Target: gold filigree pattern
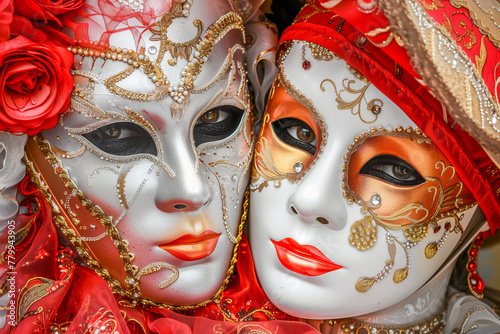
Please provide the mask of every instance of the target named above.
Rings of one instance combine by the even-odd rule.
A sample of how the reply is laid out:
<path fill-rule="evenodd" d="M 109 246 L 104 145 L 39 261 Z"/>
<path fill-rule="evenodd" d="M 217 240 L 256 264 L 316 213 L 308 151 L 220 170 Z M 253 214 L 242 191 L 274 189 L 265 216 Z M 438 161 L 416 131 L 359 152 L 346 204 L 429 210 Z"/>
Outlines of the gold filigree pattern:
<path fill-rule="evenodd" d="M 203 23 L 199 20 L 194 20 L 193 24 L 197 29 L 196 36 L 192 39 L 186 42 L 178 43 L 172 41 L 166 38 L 167 32 L 174 19 L 186 16 L 182 13 L 184 4 L 174 2 L 170 11 L 162 17 L 160 21 L 158 21 L 154 27 L 150 28 L 152 35 L 149 39 L 152 41 L 164 41 L 161 45 L 158 54 L 157 63 L 161 63 L 167 51 L 170 52 L 172 58 L 167 62 L 172 66 L 176 65 L 179 58 L 183 59 L 187 61 L 189 60 L 193 51 L 200 42 L 203 29 Z"/>
<path fill-rule="evenodd" d="M 428 190 L 433 198 L 434 212 L 430 212 L 422 203 L 411 203 L 389 215 L 380 215 L 375 212 L 379 207 L 374 208 L 372 204 L 366 202 L 349 187 L 348 174 L 349 163 L 352 155 L 361 144 L 365 143 L 368 138 L 375 136 L 386 135 L 410 139 L 420 144 L 425 143 L 431 143 L 425 134 L 410 127 L 406 129 L 399 127 L 391 132 L 381 127 L 369 129 L 370 131 L 354 138 L 354 143 L 348 147 L 348 153 L 344 156 L 343 171 L 343 182 L 344 196 L 350 204 L 355 203 L 361 206 L 361 212 L 368 215 L 353 224 L 349 238 L 349 243 L 358 249 L 363 251 L 371 248 L 376 241 L 377 227 L 383 228 L 386 232 L 386 240 L 390 257 L 386 262 L 384 269 L 374 277 L 363 277 L 359 279 L 355 286 L 358 291 L 365 292 L 369 290 L 373 284 L 386 277 L 394 264 L 396 245 L 399 245 L 405 254 L 406 260 L 406 267 L 395 270 L 393 277 L 394 282 L 399 283 L 406 279 L 409 273 L 410 255 L 410 250 L 424 240 L 428 234 L 430 226 L 437 226 L 437 222 L 447 218 L 453 218 L 453 224 L 449 221 L 444 224 L 445 231 L 438 243 L 428 245 L 425 249 L 426 258 L 432 258 L 445 242 L 449 232 L 463 234 L 463 228 L 460 223 L 464 215 L 459 213 L 473 207 L 477 203 L 471 200 L 461 181 L 454 183 L 450 183 L 456 174 L 455 170 L 451 165 L 447 165 L 442 161 L 436 162 L 435 169 L 443 180 L 447 180 L 443 183 L 440 178 L 427 176 L 425 181 L 432 182 Z M 390 231 L 402 229 L 405 241 L 401 241 L 394 237 Z M 392 223 L 402 219 L 408 222 L 402 225 Z"/>
<path fill-rule="evenodd" d="M 366 35 L 370 37 L 376 37 L 384 33 L 390 32 L 387 38 L 383 42 L 377 43 L 376 43 L 372 40 L 370 40 L 371 43 L 378 47 L 383 48 L 387 46 L 394 40 L 399 46 L 404 47 L 404 43 L 402 39 L 392 31 L 390 26 L 386 26 L 388 27 L 381 28 L 377 28 L 367 32 Z"/>
<path fill-rule="evenodd" d="M 457 43 L 461 43 L 466 49 L 471 50 L 474 45 L 477 41 L 476 35 L 473 30 L 472 22 L 469 22 L 470 29 L 466 30 L 468 24 L 464 20 L 460 20 L 459 26 L 463 32 L 459 33 L 456 28 L 452 23 L 453 15 L 457 15 L 452 13 L 450 17 L 445 13 L 443 13 L 443 27 L 450 33 L 453 38 Z"/>
<path fill-rule="evenodd" d="M 419 0 L 419 1 L 424 8 L 429 11 L 434 11 L 439 9 L 440 8 L 444 8 L 444 6 L 440 0 Z"/>
<path fill-rule="evenodd" d="M 500 24 L 498 19 L 491 19 L 494 18 L 498 18 L 500 14 L 500 2 L 493 0 L 449 0 L 452 5 L 456 8 L 466 8 L 474 22 L 482 33 L 488 36 L 491 42 L 498 48 L 500 48 Z"/>
<path fill-rule="evenodd" d="M 358 81 L 347 78 L 342 79 L 342 89 L 338 89 L 334 81 L 330 79 L 326 79 L 321 82 L 320 88 L 323 92 L 327 91 L 325 83 L 329 83 L 334 90 L 336 96 L 335 101 L 339 110 L 350 110 L 352 115 L 358 115 L 361 121 L 368 124 L 374 123 L 378 119 L 378 115 L 381 111 L 383 104 L 382 100 L 375 98 L 367 102 L 366 109 L 372 113 L 372 119 L 368 119 L 362 115 L 361 110 L 362 101 L 364 101 L 365 93 L 371 83 L 362 76 L 357 76 Z M 349 96 L 354 95 L 354 100 L 348 101 L 344 98 L 342 93 L 347 93 Z M 356 88 L 352 86 L 358 84 L 362 82 L 361 88 Z M 353 67 L 347 65 L 348 69 Z"/>
<path fill-rule="evenodd" d="M 197 31 L 196 36 L 189 41 L 178 43 L 168 40 L 167 31 L 175 19 L 186 17 L 182 3 L 174 2 L 170 11 L 161 18 L 150 30 L 152 34 L 150 38 L 153 41 L 161 41 L 158 55 L 154 61 L 146 56 L 143 49 L 138 53 L 133 50 L 112 46 L 108 50 L 101 52 L 96 49 L 79 47 L 77 46 L 70 48 L 73 53 L 83 57 L 96 56 L 121 62 L 128 67 L 118 73 L 102 81 L 110 92 L 127 99 L 139 101 L 157 101 L 169 96 L 174 100 L 171 106 L 171 112 L 174 117 L 182 111 L 188 102 L 193 89 L 196 78 L 201 71 L 214 46 L 230 31 L 234 29 L 241 31 L 243 39 L 245 38 L 243 22 L 240 16 L 232 11 L 221 17 L 207 29 L 206 33 L 202 37 L 203 25 L 199 19 L 192 22 Z M 122 88 L 118 84 L 139 69 L 156 85 L 154 91 L 150 93 L 136 92 Z M 188 63 L 183 71 L 179 82 L 176 86 L 168 79 L 161 66 L 163 59 L 168 51 L 172 58 L 167 61 L 172 66 L 176 65 L 181 58 Z"/>

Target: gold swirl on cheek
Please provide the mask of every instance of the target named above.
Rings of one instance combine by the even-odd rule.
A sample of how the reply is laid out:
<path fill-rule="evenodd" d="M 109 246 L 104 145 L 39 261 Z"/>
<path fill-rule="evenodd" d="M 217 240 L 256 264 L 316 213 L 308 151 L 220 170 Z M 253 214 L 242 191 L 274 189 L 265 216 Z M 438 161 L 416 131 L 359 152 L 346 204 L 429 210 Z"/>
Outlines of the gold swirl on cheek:
<path fill-rule="evenodd" d="M 282 85 L 278 84 L 273 87 L 273 93 L 268 103 L 267 111 L 256 146 L 253 182 L 261 177 L 267 180 L 274 181 L 276 186 L 279 186 L 280 180 L 287 179 L 293 182 L 299 180 L 302 173 L 293 170 L 297 163 L 301 163 L 301 171 L 306 170 L 317 156 L 317 151 L 313 156 L 305 151 L 287 144 L 278 138 L 273 128 L 273 122 L 283 118 L 292 118 L 297 119 L 307 124 L 312 130 L 318 141 L 317 148 L 321 143 L 321 131 L 319 126 L 309 111 L 300 103 L 287 93 Z"/>
<path fill-rule="evenodd" d="M 444 222 L 439 241 L 430 243 L 425 247 L 424 256 L 431 259 L 444 244 L 449 233 L 464 233 L 460 221 L 464 218 L 459 213 L 470 208 L 476 204 L 474 199 L 444 155 L 420 130 L 398 128 L 392 132 L 379 127 L 370 129 L 369 133 L 364 133 L 354 139 L 354 144 L 349 146 L 343 166 L 343 179 L 344 195 L 349 203 L 356 203 L 361 206 L 361 212 L 368 215 L 352 224 L 349 243 L 359 250 L 364 251 L 372 248 L 377 241 L 377 232 L 379 228 L 386 232 L 385 240 L 391 258 L 386 260 L 382 271 L 371 277 L 360 277 L 355 286 L 358 291 L 367 292 L 373 284 L 383 279 L 394 269 L 393 278 L 394 283 L 402 282 L 409 275 L 411 249 L 427 238 L 430 229 L 437 233 L 442 229 L 438 223 L 444 218 L 451 217 L 453 224 L 448 220 Z M 401 248 L 406 258 L 406 266 L 398 269 L 395 262 L 397 246 Z M 402 238 L 392 234 L 396 230 L 402 230 Z M 374 160 L 381 157 L 385 159 Z"/>
<path fill-rule="evenodd" d="M 368 138 L 361 146 L 360 144 L 350 158 L 348 176 L 348 187 L 365 203 L 370 202 L 372 195 L 376 192 L 381 199 L 381 203 L 378 207 L 370 209 L 377 217 L 380 222 L 393 229 L 397 229 L 431 220 L 441 213 L 474 201 L 444 155 L 432 143 L 420 142 L 411 139 L 385 135 Z M 363 166 L 371 159 L 380 155 L 387 155 L 396 157 L 408 163 L 423 177 L 422 183 L 413 185 L 398 185 L 374 176 L 360 173 Z M 392 169 L 397 167 L 392 165 Z"/>

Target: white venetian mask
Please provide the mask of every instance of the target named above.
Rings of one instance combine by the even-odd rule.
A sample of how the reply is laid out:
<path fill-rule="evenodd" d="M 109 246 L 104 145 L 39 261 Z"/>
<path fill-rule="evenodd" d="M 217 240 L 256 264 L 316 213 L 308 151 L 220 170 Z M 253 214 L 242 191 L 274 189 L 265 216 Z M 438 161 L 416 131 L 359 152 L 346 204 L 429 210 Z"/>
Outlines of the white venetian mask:
<path fill-rule="evenodd" d="M 445 157 L 400 109 L 357 71 L 331 52 L 315 44 L 297 41 L 286 43 L 279 59 L 279 76 L 271 93 L 265 118 L 256 146 L 254 169 L 251 186 L 250 227 L 250 241 L 259 280 L 271 301 L 282 310 L 295 316 L 313 319 L 344 318 L 374 312 L 396 304 L 420 288 L 440 267 L 459 241 L 472 215 L 476 203 Z"/>
<path fill-rule="evenodd" d="M 252 128 L 244 66 L 245 62 L 244 33 L 241 19 L 224 0 L 214 4 L 176 1 L 169 13 L 158 19 L 155 26 L 144 31 L 138 41 L 132 30 L 118 25 L 109 41 L 110 47 L 100 58 L 92 48 L 75 47 L 75 66 L 74 75 L 76 87 L 71 106 L 54 129 L 43 132 L 43 138 L 34 139 L 61 178 L 70 177 L 65 188 L 60 180 L 50 183 L 61 209 L 66 213 L 69 223 L 59 225 L 89 265 L 106 279 L 114 291 L 139 302 L 179 306 L 199 304 L 217 295 L 231 271 L 235 258 L 233 249 L 241 232 L 239 225 L 252 150 Z M 90 32 L 101 29 L 91 24 Z M 30 151 L 36 151 L 36 145 L 32 143 Z"/>

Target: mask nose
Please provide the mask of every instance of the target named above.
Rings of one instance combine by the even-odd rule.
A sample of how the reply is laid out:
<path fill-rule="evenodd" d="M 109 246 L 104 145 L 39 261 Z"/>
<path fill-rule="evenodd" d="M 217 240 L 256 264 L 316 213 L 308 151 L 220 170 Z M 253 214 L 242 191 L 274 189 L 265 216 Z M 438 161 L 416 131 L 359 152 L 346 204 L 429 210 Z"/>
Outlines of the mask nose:
<path fill-rule="evenodd" d="M 199 194 L 202 196 L 195 196 L 200 198 L 197 200 L 189 200 L 184 197 L 194 197 L 189 195 L 183 196 L 169 200 L 163 201 L 155 201 L 156 207 L 162 211 L 169 213 L 178 212 L 189 212 L 196 211 L 205 206 L 208 206 L 211 200 L 206 196 Z"/>
<path fill-rule="evenodd" d="M 287 203 L 288 209 L 291 214 L 299 216 L 302 221 L 312 224 L 318 223 L 334 230 L 340 230 L 345 227 L 347 219 L 346 200 L 343 198 L 341 185 L 342 181 L 340 164 L 335 154 L 324 152 L 316 164 L 300 182 L 297 188 L 291 195 Z"/>
<path fill-rule="evenodd" d="M 158 187 L 155 199 L 155 204 L 158 209 L 164 212 L 170 213 L 181 212 L 193 212 L 201 209 L 210 204 L 213 198 L 213 194 L 206 172 L 206 167 L 199 163 L 199 169 L 196 168 L 197 156 L 190 146 L 180 147 L 180 145 L 175 148 L 175 158 L 170 167 L 175 171 L 175 177 L 171 178 L 166 172 L 162 170 Z"/>

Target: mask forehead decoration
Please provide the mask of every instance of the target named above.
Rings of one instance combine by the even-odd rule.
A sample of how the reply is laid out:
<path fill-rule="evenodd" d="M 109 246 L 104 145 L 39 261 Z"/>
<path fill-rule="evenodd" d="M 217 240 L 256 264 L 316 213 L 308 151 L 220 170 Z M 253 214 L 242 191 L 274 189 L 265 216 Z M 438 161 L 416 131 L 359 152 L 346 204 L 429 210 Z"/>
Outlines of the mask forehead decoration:
<path fill-rule="evenodd" d="M 56 128 L 30 139 L 26 149 L 27 166 L 32 178 L 51 203 L 55 222 L 88 265 L 107 281 L 114 293 L 127 298 L 134 304 L 157 305 L 175 309 L 186 309 L 203 305 L 222 293 L 233 270 L 246 212 L 240 217 L 240 209 L 247 200 L 244 190 L 253 149 L 251 117 L 244 59 L 245 55 L 243 22 L 230 3 L 223 4 L 219 17 L 213 12 L 200 13 L 191 0 L 174 2 L 170 10 L 157 21 L 145 19 L 149 3 L 126 4 L 130 10 L 128 18 L 136 18 L 143 25 L 124 28 L 103 16 L 106 28 L 99 41 L 77 40 L 70 49 L 75 56 L 75 86 L 69 110 L 62 115 Z M 187 305 L 183 296 L 160 295 L 173 284 L 181 284 L 180 291 L 190 284 L 181 282 L 190 276 L 189 266 L 202 266 L 204 261 L 217 264 L 212 286 L 203 292 L 203 284 L 191 284 L 191 289 L 201 289 Z M 100 21 L 91 15 L 93 22 L 84 21 L 77 24 L 90 24 L 90 33 L 95 32 L 93 24 Z M 174 181 L 180 183 L 183 190 L 168 187 Z M 178 22 L 186 23 L 187 29 L 179 30 Z M 202 180 L 195 185 L 187 184 L 194 179 Z M 107 187 L 116 180 L 115 189 Z M 193 192 L 184 196 L 175 192 Z M 193 9 L 197 18 L 190 19 Z"/>
<path fill-rule="evenodd" d="M 148 40 L 160 43 L 159 47 L 152 45 L 148 50 L 150 56 L 146 55 L 144 47 L 141 47 L 139 53 L 131 49 L 110 46 L 106 51 L 95 47 L 84 47 L 74 46 L 71 50 L 74 54 L 82 56 L 82 62 L 85 57 L 100 57 L 106 60 L 122 62 L 127 67 L 118 73 L 102 80 L 107 89 L 111 92 L 126 99 L 145 102 L 161 100 L 169 96 L 175 101 L 171 106 L 172 117 L 177 116 L 189 101 L 191 94 L 196 94 L 204 89 L 201 87 L 193 91 L 194 83 L 211 53 L 214 46 L 229 32 L 234 29 L 241 31 L 244 38 L 244 29 L 242 20 L 239 15 L 233 12 L 226 13 L 208 28 L 205 34 L 201 37 L 203 30 L 203 22 L 198 19 L 194 20 L 193 25 L 196 30 L 196 36 L 190 40 L 181 42 L 175 42 L 167 38 L 169 28 L 176 19 L 188 17 L 191 6 L 190 0 L 182 3 L 175 2 L 169 12 L 162 17 L 154 26 L 149 29 L 151 34 Z M 148 77 L 154 87 L 151 92 L 136 92 L 119 86 L 122 81 L 133 75 L 137 70 Z M 180 81 L 176 82 L 176 75 L 169 79 L 162 69 L 166 54 L 170 54 L 170 58 L 166 61 L 171 67 L 176 65 L 183 59 L 187 65 L 182 69 Z M 224 68 L 227 72 L 229 64 L 225 64 Z M 225 73 L 221 68 L 220 76 Z M 85 74 L 77 70 L 76 74 Z"/>
<path fill-rule="evenodd" d="M 296 183 L 307 173 L 321 153 L 324 146 L 327 142 L 328 133 L 322 116 L 317 111 L 314 103 L 293 84 L 287 76 L 284 63 L 294 43 L 293 41 L 286 41 L 280 45 L 278 60 L 279 72 L 274 86 L 269 97 L 270 101 L 268 108 L 273 109 L 273 113 L 266 115 L 256 149 L 256 157 L 254 163 L 254 170 L 252 178 L 252 189 L 265 187 L 268 181 L 274 181 L 275 186 L 279 186 L 283 178 Z M 372 124 L 377 120 L 383 106 L 383 101 L 377 97 L 366 101 L 365 92 L 372 84 L 362 74 L 350 65 L 346 64 L 347 69 L 353 75 L 348 78 L 344 78 L 336 83 L 331 79 L 324 79 L 319 86 L 321 91 L 332 96 L 332 102 L 339 111 L 349 111 L 353 116 L 357 116 L 363 123 Z M 271 130 L 271 123 L 275 120 L 282 117 L 285 113 L 290 117 L 308 117 L 304 121 L 311 129 L 310 134 L 316 133 L 315 143 L 319 148 L 317 152 L 313 151 L 309 155 L 299 150 L 292 150 L 282 147 L 278 150 L 275 144 L 273 147 L 265 137 L 277 139 Z M 300 56 L 302 64 L 302 70 L 308 71 L 315 62 L 328 62 L 334 59 L 339 61 L 340 57 L 323 47 L 314 43 L 302 42 L 300 49 Z M 284 91 L 302 105 L 293 108 L 278 108 L 272 99 L 275 91 Z M 306 59 L 306 49 L 313 58 L 312 62 Z"/>

